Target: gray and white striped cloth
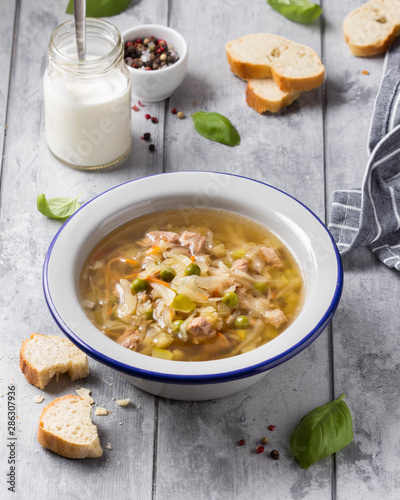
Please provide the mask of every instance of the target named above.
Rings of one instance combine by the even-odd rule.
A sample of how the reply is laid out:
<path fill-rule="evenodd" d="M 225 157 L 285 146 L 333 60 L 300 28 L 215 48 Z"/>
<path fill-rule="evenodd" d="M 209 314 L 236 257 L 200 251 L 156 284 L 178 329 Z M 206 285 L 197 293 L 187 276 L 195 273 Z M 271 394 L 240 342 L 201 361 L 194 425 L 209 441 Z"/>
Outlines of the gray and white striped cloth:
<path fill-rule="evenodd" d="M 343 190 L 334 192 L 329 228 L 342 255 L 366 245 L 386 266 L 400 270 L 400 38 L 398 38 L 386 55 L 382 82 L 376 100 L 372 118 L 368 144 L 370 155 L 361 188 Z"/>

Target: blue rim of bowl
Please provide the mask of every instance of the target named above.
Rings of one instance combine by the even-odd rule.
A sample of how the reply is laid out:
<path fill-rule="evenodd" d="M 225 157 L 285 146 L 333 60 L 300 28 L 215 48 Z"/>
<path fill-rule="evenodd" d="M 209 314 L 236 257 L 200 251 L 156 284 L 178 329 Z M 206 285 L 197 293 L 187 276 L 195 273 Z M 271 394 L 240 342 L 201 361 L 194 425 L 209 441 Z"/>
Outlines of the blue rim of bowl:
<path fill-rule="evenodd" d="M 340 255 L 333 237 L 323 222 L 305 205 L 294 197 L 279 189 L 266 183 L 235 174 L 209 171 L 186 171 L 178 172 L 163 173 L 138 178 L 113 187 L 103 192 L 83 205 L 69 218 L 57 232 L 50 245 L 45 258 L 42 276 L 43 287 L 46 303 L 55 322 L 67 337 L 81 350 L 94 359 L 124 374 L 146 380 L 164 383 L 171 383 L 183 385 L 221 383 L 258 375 L 283 363 L 295 356 L 309 345 L 325 330 L 332 318 L 339 304 L 343 286 L 343 270 Z M 279 192 L 292 199 L 304 208 L 319 222 L 330 238 L 337 262 L 337 278 L 335 292 L 329 306 L 320 320 L 312 330 L 297 343 L 282 353 L 259 363 L 243 368 L 215 374 L 191 375 L 177 375 L 141 369 L 118 361 L 94 349 L 75 334 L 64 322 L 53 303 L 48 284 L 48 266 L 53 248 L 60 234 L 66 225 L 72 220 L 75 215 L 89 204 L 106 193 L 122 186 L 152 177 L 163 175 L 174 175 L 183 173 L 209 174 L 226 175 L 241 178 L 264 185 Z"/>

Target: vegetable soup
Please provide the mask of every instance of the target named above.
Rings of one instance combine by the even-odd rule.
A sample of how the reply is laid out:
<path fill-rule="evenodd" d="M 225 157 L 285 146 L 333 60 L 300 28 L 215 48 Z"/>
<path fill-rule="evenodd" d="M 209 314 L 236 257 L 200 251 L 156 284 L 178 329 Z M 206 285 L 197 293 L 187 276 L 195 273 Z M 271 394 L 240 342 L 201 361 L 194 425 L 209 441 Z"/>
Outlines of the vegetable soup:
<path fill-rule="evenodd" d="M 128 222 L 105 237 L 94 249 L 84 265 L 80 279 L 80 295 L 85 312 L 95 326 L 107 336 L 126 348 L 148 356 L 180 361 L 198 361 L 218 359 L 248 352 L 270 341 L 283 332 L 297 318 L 303 302 L 304 286 L 300 270 L 294 259 L 280 240 L 263 226 L 239 215 L 214 209 L 185 209 L 150 214 Z"/>

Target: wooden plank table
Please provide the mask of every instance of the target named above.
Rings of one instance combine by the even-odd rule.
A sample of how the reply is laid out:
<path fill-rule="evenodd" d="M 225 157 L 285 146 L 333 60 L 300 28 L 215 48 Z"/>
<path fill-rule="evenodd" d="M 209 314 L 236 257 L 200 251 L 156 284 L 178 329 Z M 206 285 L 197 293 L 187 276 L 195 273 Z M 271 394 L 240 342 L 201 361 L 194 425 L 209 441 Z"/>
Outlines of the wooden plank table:
<path fill-rule="evenodd" d="M 168 100 L 145 108 L 160 119 L 157 125 L 147 123 L 143 111 L 132 113 L 133 149 L 128 161 L 117 170 L 94 173 L 75 171 L 60 164 L 47 149 L 44 132 L 42 78 L 47 62 L 47 48 L 52 30 L 70 17 L 65 14 L 66 0 L 47 1 L 9 0 L 2 7 L 0 26 L 3 42 L 0 48 L 0 123 L 4 128 L 4 139 L 0 140 L 2 154 L 0 212 L 0 315 L 2 342 L 0 373 L 0 441 L 4 451 L 0 459 L 0 498 L 36 499 L 45 500 L 76 498 L 223 500 L 255 498 L 288 499 L 400 499 L 399 416 L 400 361 L 396 307 L 399 302 L 398 274 L 381 265 L 368 250 L 360 250 L 344 259 L 345 282 L 342 301 L 330 327 L 305 351 L 272 371 L 252 388 L 230 397 L 206 402 L 174 402 L 143 393 L 106 367 L 90 360 L 91 375 L 77 384 L 63 376 L 41 391 L 27 384 L 18 367 L 19 345 L 33 332 L 58 334 L 43 298 L 41 274 L 45 253 L 60 224 L 36 212 L 36 195 L 44 192 L 48 197 L 81 195 L 84 201 L 121 182 L 157 173 L 186 170 L 211 170 L 244 175 L 274 185 L 301 200 L 326 222 L 334 189 L 360 187 L 367 159 L 366 147 L 369 123 L 382 72 L 383 57 L 353 58 L 343 39 L 341 25 L 346 14 L 361 4 L 360 0 L 321 1 L 325 17 L 306 26 L 290 22 L 271 9 L 264 1 L 143 0 L 132 2 L 127 11 L 109 20 L 122 31 L 133 25 L 145 23 L 167 24 L 181 32 L 189 44 L 189 72 L 181 88 Z M 245 83 L 231 75 L 224 53 L 224 43 L 246 34 L 261 32 L 277 33 L 314 48 L 321 56 L 328 72 L 323 88 L 304 94 L 293 105 L 276 115 L 259 115 L 245 104 Z M 41 448 L 35 437 L 42 405 L 81 386 L 91 388 L 95 402 L 113 412 L 108 417 L 94 417 L 105 453 L 101 459 L 77 461 L 65 459 Z M 353 443 L 336 455 L 321 461 L 303 471 L 289 452 L 289 437 L 295 425 L 306 412 L 344 393 L 353 414 L 355 437 Z M 189 115 L 198 110 L 217 111 L 229 117 L 239 130 L 243 142 L 233 149 L 208 141 L 196 134 Z M 16 494 L 7 491 L 7 391 L 10 384 L 16 386 L 17 430 Z M 258 440 L 266 433 L 280 454 L 279 460 L 253 453 Z M 139 136 L 150 131 L 157 149 L 151 154 Z M 113 400 L 129 397 L 134 404 L 122 409 Z M 188 117 L 181 121 L 169 112 L 175 106 Z M 44 404 L 35 404 L 33 398 L 42 393 Z M 235 445 L 240 438 L 246 438 L 246 447 Z M 266 431 L 269 423 L 277 426 L 273 432 Z"/>

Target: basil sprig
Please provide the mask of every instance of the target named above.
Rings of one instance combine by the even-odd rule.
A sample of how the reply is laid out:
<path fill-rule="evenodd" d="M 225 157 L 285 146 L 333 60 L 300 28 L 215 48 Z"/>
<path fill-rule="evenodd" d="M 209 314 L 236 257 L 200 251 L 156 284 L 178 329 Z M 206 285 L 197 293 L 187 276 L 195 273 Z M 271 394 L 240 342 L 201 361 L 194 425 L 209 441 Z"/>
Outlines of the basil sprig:
<path fill-rule="evenodd" d="M 306 469 L 319 459 L 330 455 L 340 450 L 349 444 L 353 439 L 353 426 L 352 419 L 349 408 L 343 400 L 346 394 L 342 394 L 337 400 L 330 402 L 311 411 L 302 418 L 292 433 L 290 440 L 290 447 L 293 454 L 299 462 L 300 467 Z"/>
<path fill-rule="evenodd" d="M 74 212 L 80 208 L 80 203 L 77 201 L 80 196 L 79 194 L 76 198 L 61 197 L 53 198 L 47 200 L 44 194 L 39 194 L 37 198 L 37 209 L 44 215 L 50 218 L 59 220 L 63 222 L 69 218 Z"/>
<path fill-rule="evenodd" d="M 230 146 L 235 146 L 240 144 L 240 136 L 237 130 L 225 116 L 215 112 L 208 112 L 200 111 L 191 115 L 193 119 L 194 125 L 197 132 L 204 137 L 210 140 Z"/>
<path fill-rule="evenodd" d="M 289 19 L 296 22 L 303 23 L 308 23 L 317 18 L 322 14 L 322 8 L 317 4 L 310 2 L 310 0 L 267 0 L 267 2 L 271 7 L 284 16 Z"/>
<path fill-rule="evenodd" d="M 130 0 L 86 0 L 86 13 L 87 17 L 108 17 L 116 15 L 127 9 L 128 5 L 129 7 Z M 73 5 L 73 0 L 70 0 L 66 12 L 68 14 L 74 14 Z"/>

